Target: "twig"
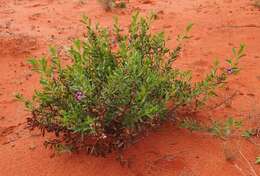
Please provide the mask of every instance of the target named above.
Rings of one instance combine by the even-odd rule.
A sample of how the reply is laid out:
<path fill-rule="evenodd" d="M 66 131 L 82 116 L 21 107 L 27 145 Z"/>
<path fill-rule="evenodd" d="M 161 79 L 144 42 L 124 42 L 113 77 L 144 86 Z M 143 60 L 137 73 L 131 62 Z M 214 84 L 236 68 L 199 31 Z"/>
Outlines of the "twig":
<path fill-rule="evenodd" d="M 221 27 L 230 28 L 260 28 L 260 26 L 258 25 L 253 24 L 250 24 L 246 25 L 233 25 L 227 26 L 223 26 Z"/>
<path fill-rule="evenodd" d="M 239 152 L 242 157 L 247 163 L 249 167 L 251 172 L 252 172 L 254 176 L 258 176 L 255 171 L 254 169 L 248 160 L 245 156 L 241 151 L 240 149 Z"/>
<path fill-rule="evenodd" d="M 257 146 L 258 147 L 260 147 L 260 144 L 259 144 L 255 142 L 251 139 L 248 139 L 250 143 L 251 143 Z"/>
<path fill-rule="evenodd" d="M 235 168 L 236 168 L 241 172 L 243 176 L 247 176 L 243 171 L 241 168 L 242 167 L 240 167 L 236 164 L 234 164 Z"/>
<path fill-rule="evenodd" d="M 234 98 L 237 94 L 238 91 L 235 91 L 231 96 L 227 98 L 223 101 L 211 108 L 209 109 L 211 110 L 215 109 L 221 106 L 226 103 L 230 100 Z"/>

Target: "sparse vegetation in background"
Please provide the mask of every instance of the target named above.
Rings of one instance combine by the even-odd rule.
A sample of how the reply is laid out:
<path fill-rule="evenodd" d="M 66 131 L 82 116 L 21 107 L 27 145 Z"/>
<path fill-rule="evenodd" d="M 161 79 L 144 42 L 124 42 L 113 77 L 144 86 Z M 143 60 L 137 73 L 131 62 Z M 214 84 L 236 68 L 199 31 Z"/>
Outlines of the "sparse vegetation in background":
<path fill-rule="evenodd" d="M 260 0 L 255 0 L 254 5 L 256 7 L 260 9 Z"/>
<path fill-rule="evenodd" d="M 242 121 L 238 120 L 233 119 L 235 118 L 230 117 L 223 123 L 221 123 L 216 121 L 212 123 L 212 125 L 208 130 L 214 135 L 223 139 L 225 139 L 229 136 L 237 129 L 241 128 L 242 124 Z"/>
<path fill-rule="evenodd" d="M 114 0 L 98 0 L 98 1 L 103 7 L 106 11 L 110 11 L 114 8 L 126 8 L 126 2 L 123 0 L 116 1 Z"/>
<path fill-rule="evenodd" d="M 76 40 L 69 51 L 72 63 L 66 66 L 62 66 L 61 61 L 55 49 L 51 48 L 51 54 L 50 63 L 44 58 L 29 60 L 33 71 L 37 72 L 40 76 L 41 89 L 36 90 L 31 101 L 18 93 L 16 98 L 25 103 L 26 108 L 30 111 L 32 116 L 28 118 L 28 126 L 32 129 L 36 128 L 40 129 L 43 135 L 47 132 L 54 133 L 56 137 L 45 142 L 45 146 L 59 150 L 68 150 L 72 151 L 85 150 L 90 154 L 103 156 L 115 150 L 119 152 L 123 149 L 143 132 L 150 128 L 157 126 L 163 121 L 167 119 L 166 114 L 169 110 L 165 104 L 171 100 L 174 104 L 174 110 L 189 104 L 203 105 L 208 98 L 216 95 L 215 90 L 226 83 L 228 76 L 238 72 L 238 61 L 243 55 L 244 45 L 240 46 L 239 50 L 233 49 L 234 57 L 228 60 L 227 69 L 220 69 L 217 61 L 204 80 L 195 83 L 191 81 L 192 77 L 191 71 L 183 71 L 175 67 L 174 63 L 181 51 L 183 41 L 189 38 L 188 34 L 193 24 L 188 25 L 184 33 L 178 36 L 178 44 L 175 49 L 171 50 L 166 47 L 165 35 L 161 32 L 153 34 L 150 31 L 150 25 L 155 16 L 141 17 L 136 12 L 132 18 L 127 34 L 123 34 L 120 26 L 116 20 L 111 34 L 107 28 L 103 28 L 98 25 L 92 25 L 91 20 L 85 17 L 83 21 L 87 30 L 87 37 L 83 40 Z M 230 119 L 224 125 L 216 123 L 211 131 L 217 135 L 225 135 L 230 134 L 230 129 L 239 125 L 237 121 Z M 196 125 L 193 130 L 199 129 Z"/>
<path fill-rule="evenodd" d="M 106 11 L 111 11 L 114 6 L 115 5 L 114 0 L 98 0 L 98 1 L 103 7 Z"/>
<path fill-rule="evenodd" d="M 179 125 L 181 127 L 179 128 L 184 128 L 190 130 L 191 132 L 196 131 L 204 131 L 205 129 L 204 125 L 203 125 L 194 119 L 190 118 L 186 118 L 182 120 Z"/>
<path fill-rule="evenodd" d="M 118 3 L 117 7 L 120 8 L 126 8 L 126 2 L 122 0 Z"/>
<path fill-rule="evenodd" d="M 251 143 L 255 144 L 257 148 L 259 148 L 259 144 L 255 143 L 252 139 L 253 137 L 257 137 L 255 138 L 259 137 L 260 131 L 260 129 L 258 128 L 253 128 L 243 131 L 242 136 L 243 137 L 246 139 L 248 139 Z M 257 158 L 256 156 L 255 164 L 260 164 L 260 156 L 258 156 Z"/>
<path fill-rule="evenodd" d="M 226 139 L 232 134 L 234 133 L 236 129 L 239 129 L 242 125 L 242 121 L 238 120 L 233 119 L 235 118 L 230 117 L 224 122 L 215 121 L 208 125 L 205 125 L 191 118 L 187 118 L 181 121 L 180 123 L 180 127 L 183 128 L 188 129 L 191 131 L 199 131 L 212 133 L 214 135 L 220 138 L 225 140 Z"/>

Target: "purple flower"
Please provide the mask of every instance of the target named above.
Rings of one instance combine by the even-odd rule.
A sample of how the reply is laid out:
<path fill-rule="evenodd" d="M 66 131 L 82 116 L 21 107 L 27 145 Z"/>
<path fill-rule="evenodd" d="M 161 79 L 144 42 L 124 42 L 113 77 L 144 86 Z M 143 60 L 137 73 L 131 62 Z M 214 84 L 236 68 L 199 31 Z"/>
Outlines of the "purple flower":
<path fill-rule="evenodd" d="M 84 92 L 78 91 L 77 91 L 74 96 L 76 97 L 74 98 L 78 101 L 80 101 L 85 97 L 83 93 Z"/>
<path fill-rule="evenodd" d="M 106 134 L 102 133 L 101 137 L 99 138 L 106 139 L 107 138 Z"/>
<path fill-rule="evenodd" d="M 230 68 L 226 69 L 226 70 L 228 74 L 232 74 L 234 70 L 231 68 Z"/>

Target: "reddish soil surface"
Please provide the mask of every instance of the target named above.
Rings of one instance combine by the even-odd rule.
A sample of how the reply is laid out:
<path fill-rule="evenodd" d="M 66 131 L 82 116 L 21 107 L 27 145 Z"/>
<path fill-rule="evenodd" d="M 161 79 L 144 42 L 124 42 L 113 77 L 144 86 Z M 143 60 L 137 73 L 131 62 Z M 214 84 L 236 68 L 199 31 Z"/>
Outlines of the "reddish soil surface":
<path fill-rule="evenodd" d="M 177 65 L 183 68 L 193 70 L 196 79 L 202 78 L 209 69 L 213 61 L 216 57 L 223 61 L 230 56 L 232 47 L 237 46 L 242 42 L 246 44 L 247 48 L 246 55 L 241 62 L 242 71 L 239 76 L 231 78 L 228 89 L 221 90 L 218 97 L 211 100 L 207 106 L 191 116 L 202 121 L 217 120 L 223 120 L 229 116 L 243 120 L 247 127 L 258 125 L 260 128 L 260 9 L 254 6 L 253 1 L 245 0 L 130 0 L 127 8 L 123 10 L 116 9 L 111 12 L 107 12 L 94 0 L 1 0 L 0 7 L 0 120 L 0 175 L 5 176 L 97 176 L 183 176 L 246 176 L 260 174 L 260 165 L 254 165 L 255 157 L 260 155 L 259 147 L 240 137 L 239 133 L 235 134 L 228 140 L 224 141 L 209 134 L 197 132 L 191 133 L 184 129 L 180 129 L 172 124 L 168 124 L 159 129 L 152 132 L 125 151 L 125 157 L 129 163 L 130 167 L 122 167 L 113 154 L 105 158 L 97 158 L 82 154 L 63 154 L 52 158 L 52 152 L 42 146 L 43 139 L 37 131 L 31 132 L 24 128 L 26 119 L 29 114 L 24 109 L 23 105 L 13 99 L 14 92 L 19 91 L 30 97 L 34 89 L 38 87 L 37 77 L 30 70 L 26 63 L 27 57 L 45 55 L 49 45 L 57 45 L 62 53 L 73 38 L 81 37 L 84 31 L 84 26 L 80 23 L 81 15 L 85 14 L 105 26 L 110 26 L 115 15 L 120 16 L 120 20 L 123 26 L 127 27 L 132 11 L 137 10 L 144 14 L 152 10 L 159 13 L 159 17 L 153 25 L 153 31 L 163 30 L 171 39 L 169 43 L 170 48 L 174 48 L 176 35 L 184 29 L 188 22 L 193 22 L 195 25 L 191 33 L 194 37 L 186 43 Z M 235 92 L 237 92 L 235 97 L 221 106 L 212 110 L 210 108 L 220 103 Z M 230 156 L 235 159 L 231 162 L 227 160 Z M 253 140 L 259 143 L 259 138 Z"/>

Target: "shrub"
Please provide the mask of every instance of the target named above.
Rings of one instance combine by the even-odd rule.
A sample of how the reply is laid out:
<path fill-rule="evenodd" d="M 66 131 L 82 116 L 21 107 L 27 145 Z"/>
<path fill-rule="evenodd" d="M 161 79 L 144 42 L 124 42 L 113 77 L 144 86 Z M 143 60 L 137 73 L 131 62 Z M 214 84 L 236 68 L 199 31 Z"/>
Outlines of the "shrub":
<path fill-rule="evenodd" d="M 159 124 L 167 118 L 166 114 L 169 110 L 166 105 L 169 101 L 174 102 L 174 111 L 182 106 L 193 103 L 200 106 L 210 97 L 215 95 L 215 89 L 225 83 L 227 76 L 237 72 L 237 65 L 239 60 L 243 55 L 244 45 L 240 47 L 239 51 L 234 50 L 234 58 L 228 60 L 229 66 L 227 70 L 219 70 L 217 61 L 205 79 L 199 82 L 191 83 L 192 76 L 190 71 L 183 71 L 176 68 L 173 64 L 181 51 L 182 41 L 189 38 L 188 33 L 193 25 L 188 26 L 184 33 L 178 36 L 178 46 L 173 50 L 167 49 L 163 32 L 152 34 L 148 31 L 154 16 L 140 17 L 137 12 L 132 18 L 128 33 L 124 35 L 116 19 L 112 34 L 107 28 L 103 28 L 98 25 L 92 26 L 90 20 L 85 16 L 83 21 L 86 25 L 87 37 L 82 41 L 77 39 L 69 51 L 72 63 L 63 67 L 55 49 L 51 47 L 51 63 L 44 58 L 29 60 L 33 70 L 40 74 L 40 82 L 42 89 L 36 91 L 31 101 L 17 93 L 17 98 L 24 102 L 32 116 L 28 118 L 28 124 L 32 129 L 39 128 L 44 135 L 46 131 L 57 135 L 54 139 L 45 142 L 45 146 L 61 150 L 87 150 L 89 154 L 104 155 L 114 150 L 118 151 L 123 149 L 144 131 Z"/>

